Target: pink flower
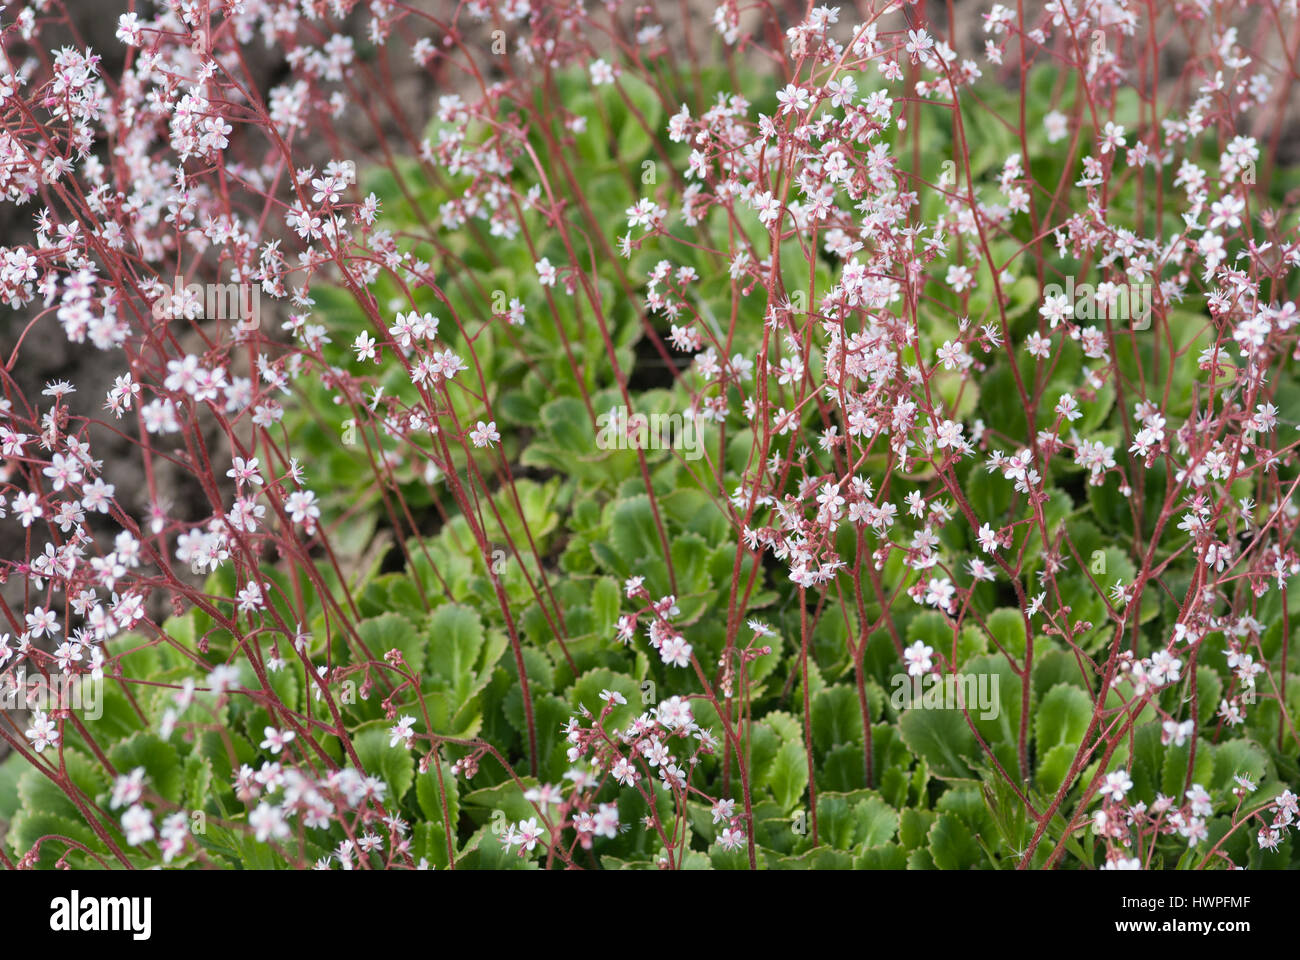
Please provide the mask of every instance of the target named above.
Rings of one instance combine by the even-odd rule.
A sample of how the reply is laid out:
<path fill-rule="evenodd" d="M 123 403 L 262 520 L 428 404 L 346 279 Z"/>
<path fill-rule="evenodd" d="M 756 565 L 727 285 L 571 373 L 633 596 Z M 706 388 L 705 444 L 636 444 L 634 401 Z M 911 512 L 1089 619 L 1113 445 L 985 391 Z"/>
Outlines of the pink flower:
<path fill-rule="evenodd" d="M 479 420 L 475 429 L 471 432 L 470 437 L 475 447 L 492 446 L 501 439 L 501 434 L 497 431 L 495 421 L 486 422 Z"/>

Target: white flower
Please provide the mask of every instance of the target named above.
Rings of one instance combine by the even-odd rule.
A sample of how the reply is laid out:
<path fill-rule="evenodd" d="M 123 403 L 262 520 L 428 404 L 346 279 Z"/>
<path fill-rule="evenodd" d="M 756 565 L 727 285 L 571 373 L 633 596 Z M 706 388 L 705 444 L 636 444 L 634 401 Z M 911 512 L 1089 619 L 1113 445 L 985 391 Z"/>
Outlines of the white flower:
<path fill-rule="evenodd" d="M 1192 815 L 1198 817 L 1206 817 L 1212 813 L 1211 796 L 1200 783 L 1194 783 L 1190 789 L 1186 791 L 1185 796 L 1191 805 Z"/>
<path fill-rule="evenodd" d="M 26 737 L 31 741 L 36 752 L 41 753 L 47 746 L 57 746 L 60 736 L 56 725 L 45 712 L 39 709 L 33 709 L 31 717 L 31 727 L 25 731 Z"/>
<path fill-rule="evenodd" d="M 1123 800 L 1127 792 L 1134 785 L 1126 770 L 1107 773 L 1105 782 L 1102 787 L 1101 794 L 1103 798 L 1108 796 L 1113 800 L 1118 802 Z"/>
<path fill-rule="evenodd" d="M 495 421 L 486 422 L 479 420 L 475 428 L 470 434 L 470 438 L 475 447 L 491 446 L 500 440 L 501 436 L 496 427 Z"/>
<path fill-rule="evenodd" d="M 936 446 L 941 449 L 948 447 L 958 450 L 965 446 L 962 437 L 963 425 L 946 419 L 938 426 Z"/>
<path fill-rule="evenodd" d="M 931 656 L 934 652 L 933 648 L 918 640 L 904 650 L 904 657 L 908 665 L 908 676 L 921 676 L 930 670 L 932 666 Z"/>
<path fill-rule="evenodd" d="M 273 754 L 278 754 L 291 742 L 295 739 L 295 733 L 291 731 L 281 731 L 276 728 L 268 726 L 264 728 L 264 738 L 260 745 L 263 749 L 267 749 Z"/>
<path fill-rule="evenodd" d="M 121 823 L 128 845 L 136 846 L 154 839 L 155 831 L 152 822 L 152 813 L 138 803 L 128 809 L 122 818 Z"/>
<path fill-rule="evenodd" d="M 289 835 L 290 830 L 279 807 L 263 802 L 248 816 L 249 825 L 254 828 L 256 841 L 265 842 L 270 839 L 280 839 Z"/>
<path fill-rule="evenodd" d="M 604 836 L 612 839 L 617 836 L 619 825 L 618 807 L 612 803 L 600 803 L 596 814 L 592 818 L 593 833 L 597 836 Z"/>
<path fill-rule="evenodd" d="M 1181 723 L 1171 720 L 1164 721 L 1162 725 L 1162 744 L 1167 745 L 1172 744 L 1179 747 L 1183 746 L 1187 739 L 1195 730 L 1195 722 L 1189 719 Z"/>
<path fill-rule="evenodd" d="M 1068 118 L 1058 110 L 1052 110 L 1044 116 L 1044 124 L 1048 142 L 1053 144 L 1058 142 L 1068 135 Z"/>
<path fill-rule="evenodd" d="M 390 737 L 389 748 L 395 748 L 400 744 L 409 747 L 413 737 L 412 727 L 417 720 L 413 717 L 405 714 L 389 731 Z"/>
<path fill-rule="evenodd" d="M 110 808 L 113 809 L 134 804 L 139 800 L 143 790 L 145 767 L 136 767 L 128 774 L 118 776 L 115 780 L 110 800 Z"/>
<path fill-rule="evenodd" d="M 528 820 L 519 823 L 517 828 L 519 836 L 518 842 L 522 844 L 522 850 L 531 852 L 536 847 L 544 832 L 544 828 L 538 825 L 536 817 L 532 817 Z"/>
<path fill-rule="evenodd" d="M 724 849 L 733 850 L 738 848 L 745 843 L 746 835 L 742 829 L 729 827 L 723 829 L 719 837 L 718 842 Z"/>
<path fill-rule="evenodd" d="M 285 503 L 285 507 L 294 523 L 302 524 L 309 529 L 313 528 L 315 519 L 320 517 L 320 509 L 317 505 L 315 492 L 309 490 L 291 492 Z"/>

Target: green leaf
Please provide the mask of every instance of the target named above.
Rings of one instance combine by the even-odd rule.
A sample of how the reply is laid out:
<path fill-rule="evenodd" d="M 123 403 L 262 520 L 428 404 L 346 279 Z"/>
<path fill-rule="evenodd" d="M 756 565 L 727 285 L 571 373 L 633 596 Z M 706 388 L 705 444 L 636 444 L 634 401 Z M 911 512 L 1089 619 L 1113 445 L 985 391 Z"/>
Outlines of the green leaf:
<path fill-rule="evenodd" d="M 620 693 L 627 703 L 615 705 L 604 722 L 607 730 L 623 729 L 644 710 L 640 685 L 632 678 L 605 668 L 599 668 L 587 672 L 574 683 L 569 692 L 569 702 L 573 707 L 584 706 L 594 715 L 599 716 L 607 705 L 601 697 L 602 690 Z"/>
<path fill-rule="evenodd" d="M 803 731 L 801 722 L 792 714 L 786 711 L 772 711 L 763 716 L 763 722 L 774 730 L 783 742 L 792 741 L 803 742 Z"/>
<path fill-rule="evenodd" d="M 1184 797 L 1191 743 L 1190 739 L 1181 747 L 1171 744 L 1166 747 L 1162 775 L 1162 793 L 1175 799 L 1176 804 Z M 1206 740 L 1202 739 L 1197 741 L 1191 781 L 1192 785 L 1198 783 L 1208 788 L 1214 781 L 1216 763 L 1214 745 Z"/>
<path fill-rule="evenodd" d="M 839 850 L 848 850 L 854 847 L 857 828 L 853 806 L 844 794 L 831 792 L 819 794 L 817 801 L 819 841 Z M 806 842 L 811 843 L 811 836 L 806 836 Z"/>
<path fill-rule="evenodd" d="M 866 847 L 853 861 L 853 868 L 859 870 L 904 870 L 908 864 L 907 853 L 899 844 L 887 843 L 877 846 Z"/>
<path fill-rule="evenodd" d="M 425 661 L 425 645 L 423 639 L 410 619 L 400 614 L 390 612 L 362 621 L 357 628 L 358 635 L 375 658 L 381 661 L 387 652 L 393 649 L 400 650 L 408 666 L 408 671 L 418 677 L 423 669 Z"/>
<path fill-rule="evenodd" d="M 428 672 L 446 682 L 454 694 L 458 704 L 467 699 L 476 683 L 475 668 L 485 642 L 483 626 L 478 613 L 469 607 L 458 604 L 446 604 L 435 611 L 429 619 L 426 631 L 428 638 Z"/>
<path fill-rule="evenodd" d="M 610 510 L 610 541 L 629 574 L 645 570 L 646 561 L 656 558 L 662 560 L 663 550 L 648 497 L 642 495 L 615 503 Z"/>
<path fill-rule="evenodd" d="M 353 747 L 367 774 L 380 776 L 388 786 L 388 792 L 384 800 L 386 806 L 391 807 L 399 804 L 414 780 L 415 760 L 402 744 L 390 747 L 391 736 L 389 731 L 393 724 L 383 719 L 362 725 L 352 736 Z"/>
<path fill-rule="evenodd" d="M 0 821 L 12 819 L 19 806 L 18 785 L 21 778 L 30 768 L 25 758 L 18 753 L 11 753 L 0 765 Z"/>
<path fill-rule="evenodd" d="M 508 820 L 515 821 L 537 816 L 538 812 L 535 805 L 524 797 L 525 791 L 538 787 L 538 781 L 531 777 L 521 777 L 518 783 L 513 780 L 471 791 L 462 798 L 462 805 L 471 815 L 477 823 L 482 823 L 491 818 L 491 814 L 500 809 Z"/>
<path fill-rule="evenodd" d="M 1036 746 L 1039 751 L 1045 751 L 1062 744 L 1081 744 L 1092 716 L 1093 705 L 1087 693 L 1075 686 L 1062 683 L 1051 688 L 1038 707 L 1034 718 Z"/>
<path fill-rule="evenodd" d="M 1046 795 L 1053 795 L 1061 788 L 1078 751 L 1080 745 L 1072 743 L 1062 743 L 1040 753 L 1035 778 L 1038 789 Z"/>
<path fill-rule="evenodd" d="M 769 785 L 777 802 L 785 812 L 789 813 L 799 804 L 808 786 L 808 775 L 807 756 L 803 743 L 797 740 L 788 740 L 781 747 L 777 754 L 768 778 Z"/>
<path fill-rule="evenodd" d="M 862 742 L 862 713 L 856 689 L 846 684 L 839 684 L 822 689 L 812 700 L 812 729 L 815 752 L 819 754 L 827 752 L 832 746 Z"/>
<path fill-rule="evenodd" d="M 148 778 L 148 787 L 171 803 L 181 805 L 184 788 L 184 770 L 177 751 L 173 746 L 149 732 L 141 732 L 114 747 L 109 753 L 109 757 L 115 768 L 123 773 L 129 773 L 136 768 L 143 767 Z"/>
<path fill-rule="evenodd" d="M 928 842 L 928 832 L 936 817 L 934 813 L 909 806 L 901 811 L 898 830 L 900 842 L 905 849 L 912 850 Z"/>
<path fill-rule="evenodd" d="M 934 775 L 944 779 L 975 779 L 975 774 L 966 759 L 978 757 L 981 751 L 962 713 L 958 711 L 910 708 L 899 719 L 899 728 L 904 742 L 911 752 L 925 759 Z"/>
<path fill-rule="evenodd" d="M 898 827 L 899 821 L 898 813 L 889 805 L 877 796 L 873 795 L 859 802 L 853 810 L 857 826 L 855 842 L 865 844 L 869 847 L 880 845 L 892 840 Z"/>
<path fill-rule="evenodd" d="M 454 829 L 459 816 L 459 781 L 451 772 L 451 764 L 444 761 L 441 765 L 441 785 L 439 781 L 439 769 L 431 763 L 428 770 L 417 775 L 416 781 L 417 799 L 420 809 L 428 820 L 442 822 L 444 795 L 449 819 Z"/>
<path fill-rule="evenodd" d="M 969 869 L 977 864 L 982 858 L 981 850 L 973 838 L 971 832 L 957 815 L 950 813 L 942 813 L 936 820 L 929 832 L 929 850 L 936 867 L 943 870 Z"/>
<path fill-rule="evenodd" d="M 211 797 L 212 763 L 197 750 L 187 756 L 184 768 L 185 797 L 187 806 L 192 810 L 203 810 Z"/>
<path fill-rule="evenodd" d="M 1249 778 L 1257 787 L 1269 776 L 1270 764 L 1267 752 L 1256 742 L 1244 739 L 1231 739 L 1222 741 L 1215 746 L 1213 787 L 1221 789 L 1230 789 L 1237 785 L 1233 776 L 1240 775 Z M 1212 785 L 1205 783 L 1208 788 Z"/>
<path fill-rule="evenodd" d="M 999 608 L 991 613 L 986 619 L 989 631 L 993 639 L 1008 653 L 1016 657 L 1024 656 L 1026 648 L 1026 637 L 1025 626 L 1022 610 L 1011 608 Z"/>
<path fill-rule="evenodd" d="M 619 614 L 622 597 L 618 582 L 612 578 L 604 577 L 598 579 L 592 593 L 592 607 L 594 622 L 593 629 L 600 638 L 612 638 Z"/>
<path fill-rule="evenodd" d="M 635 113 L 624 105 L 618 111 L 623 115 L 618 128 L 618 157 L 624 161 L 636 161 L 650 149 L 653 136 L 659 134 L 663 109 L 659 98 L 652 87 L 634 74 L 626 73 L 617 80 L 618 89 L 636 109 Z"/>
<path fill-rule="evenodd" d="M 18 812 L 9 826 L 6 838 L 15 857 L 22 857 L 43 837 L 65 836 L 101 853 L 106 861 L 116 863 L 107 853 L 95 833 L 83 822 L 58 816 L 52 813 L 24 810 Z M 70 848 L 54 838 L 42 844 L 38 866 L 44 869 L 52 868 L 63 853 Z M 98 865 L 91 859 L 75 853 L 68 859 L 76 865 L 87 868 Z"/>

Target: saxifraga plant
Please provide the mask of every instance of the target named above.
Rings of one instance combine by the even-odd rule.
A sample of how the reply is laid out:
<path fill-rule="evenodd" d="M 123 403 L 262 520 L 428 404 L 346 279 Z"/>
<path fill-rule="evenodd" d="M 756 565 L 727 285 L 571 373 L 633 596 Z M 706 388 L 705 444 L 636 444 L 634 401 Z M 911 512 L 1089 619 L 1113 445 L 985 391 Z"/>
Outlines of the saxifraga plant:
<path fill-rule="evenodd" d="M 422 5 L 324 0 L 141 4 L 121 14 L 111 55 L 86 48 L 61 0 L 42 0 L 3 22 L 0 178 L 11 236 L 0 250 L 0 294 L 8 305 L 0 418 L 3 615 L 0 795 L 4 866 L 420 868 L 1283 868 L 1296 865 L 1300 676 L 1289 654 L 1297 483 L 1296 175 L 1283 124 L 1294 82 L 1295 2 L 995 4 L 964 25 L 936 4 L 720 4 L 707 37 L 681 22 L 677 5 L 481 2 Z M 73 381 L 31 382 L 23 361 L 54 336 L 117 377 L 102 403 Z M 394 74 L 411 61 L 438 86 L 431 116 L 398 94 Z M 263 47 L 284 63 L 288 78 L 269 84 Z"/>

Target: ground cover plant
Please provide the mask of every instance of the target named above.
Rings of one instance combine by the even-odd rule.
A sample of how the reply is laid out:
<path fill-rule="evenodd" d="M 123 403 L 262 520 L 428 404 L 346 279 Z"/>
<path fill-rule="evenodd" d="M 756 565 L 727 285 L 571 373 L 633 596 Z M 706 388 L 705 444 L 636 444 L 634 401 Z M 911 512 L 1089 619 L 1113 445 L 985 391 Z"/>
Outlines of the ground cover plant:
<path fill-rule="evenodd" d="M 426 869 L 1294 869 L 1300 672 L 1291 651 L 1300 414 L 1296 144 L 1286 134 L 1300 32 L 1295 2 L 985 4 L 961 23 L 944 4 L 676 4 L 286 0 L 140 3 L 115 11 L 112 52 L 86 45 L 70 4 L 12 1 L 0 15 L 0 188 L 3 192 L 0 554 L 0 818 L 4 867 Z M 93 393 L 73 376 L 32 382 L 29 358 L 53 337 L 113 379 Z M 410 102 L 394 77 L 403 68 L 433 79 L 435 97 Z"/>

